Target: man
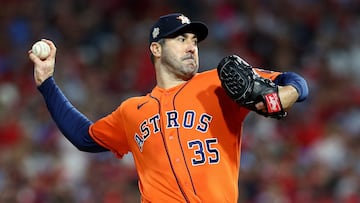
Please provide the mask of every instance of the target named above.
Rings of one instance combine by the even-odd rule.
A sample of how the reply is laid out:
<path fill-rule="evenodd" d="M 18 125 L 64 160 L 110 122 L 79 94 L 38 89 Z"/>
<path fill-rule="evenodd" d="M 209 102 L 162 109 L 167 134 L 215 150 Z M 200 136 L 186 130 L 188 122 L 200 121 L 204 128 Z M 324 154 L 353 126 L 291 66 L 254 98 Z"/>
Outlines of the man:
<path fill-rule="evenodd" d="M 160 17 L 151 29 L 149 38 L 151 57 L 155 68 L 157 84 L 151 92 L 144 96 L 130 98 L 125 101 L 113 112 L 107 116 L 93 123 L 73 107 L 55 83 L 53 76 L 55 62 L 56 48 L 50 40 L 43 40 L 51 46 L 51 55 L 43 61 L 29 51 L 29 57 L 34 63 L 34 78 L 39 90 L 44 97 L 49 111 L 62 133 L 80 150 L 88 152 L 98 152 L 110 150 L 120 158 L 127 153 L 132 152 L 139 178 L 139 188 L 143 202 L 237 202 L 238 196 L 238 177 L 240 157 L 242 124 L 249 110 L 239 105 L 228 96 L 222 87 L 216 69 L 199 73 L 198 43 L 206 38 L 208 33 L 207 26 L 200 22 L 192 22 L 184 15 L 175 13 Z M 305 80 L 295 73 L 282 73 L 253 69 L 261 76 L 272 80 L 280 86 L 278 94 L 282 106 L 286 111 L 296 102 L 303 101 L 307 96 L 308 92 Z M 266 111 L 265 106 L 262 101 L 255 105 L 259 110 Z"/>

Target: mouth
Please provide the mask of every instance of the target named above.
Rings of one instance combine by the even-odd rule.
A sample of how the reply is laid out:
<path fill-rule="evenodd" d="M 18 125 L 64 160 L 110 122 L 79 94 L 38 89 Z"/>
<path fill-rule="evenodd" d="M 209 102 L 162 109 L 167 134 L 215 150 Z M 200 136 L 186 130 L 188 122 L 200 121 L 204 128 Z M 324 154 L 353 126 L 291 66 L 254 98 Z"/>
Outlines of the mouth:
<path fill-rule="evenodd" d="M 182 60 L 186 66 L 191 67 L 191 69 L 195 68 L 199 65 L 197 65 L 197 61 L 195 57 L 193 56 L 195 55 L 190 54 L 185 56 L 182 59 Z"/>
<path fill-rule="evenodd" d="M 194 56 L 192 55 L 187 55 L 189 56 L 185 56 L 183 59 L 184 61 L 187 60 L 195 60 Z"/>

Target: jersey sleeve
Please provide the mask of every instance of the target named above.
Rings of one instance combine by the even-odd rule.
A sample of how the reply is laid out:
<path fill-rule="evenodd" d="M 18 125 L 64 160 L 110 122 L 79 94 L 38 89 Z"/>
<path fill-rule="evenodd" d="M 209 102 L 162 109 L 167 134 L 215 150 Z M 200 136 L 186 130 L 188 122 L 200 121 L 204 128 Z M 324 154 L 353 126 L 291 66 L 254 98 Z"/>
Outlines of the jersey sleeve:
<path fill-rule="evenodd" d="M 293 72 L 279 72 L 261 69 L 259 68 L 254 68 L 254 71 L 259 75 L 264 78 L 267 78 L 275 82 L 275 84 L 283 86 L 288 85 L 290 85 L 294 87 L 297 91 L 299 95 L 297 102 L 301 102 L 305 100 L 308 96 L 309 92 L 307 83 L 305 79 L 301 76 Z"/>
<path fill-rule="evenodd" d="M 264 78 L 267 78 L 273 81 L 277 78 L 276 77 L 280 75 L 281 74 L 283 73 L 275 71 L 274 71 L 262 69 L 260 68 L 253 68 L 254 71 L 259 75 Z"/>
<path fill-rule="evenodd" d="M 50 77 L 41 84 L 38 88 L 43 96 L 48 109 L 52 117 L 59 129 L 66 138 L 76 147 L 81 151 L 90 152 L 100 152 L 106 151 L 108 150 L 99 145 L 91 139 L 90 139 L 88 131 L 89 127 L 92 123 L 89 119 L 74 107 L 71 103 L 66 97 L 58 86 L 57 86 L 53 77 Z"/>
<path fill-rule="evenodd" d="M 118 158 L 120 158 L 127 153 L 128 153 L 129 149 L 128 143 L 126 135 L 125 128 L 121 108 L 121 106 L 115 110 L 115 111 L 103 118 L 97 121 L 90 126 L 89 131 L 90 136 L 100 145 L 108 149 L 114 153 Z"/>

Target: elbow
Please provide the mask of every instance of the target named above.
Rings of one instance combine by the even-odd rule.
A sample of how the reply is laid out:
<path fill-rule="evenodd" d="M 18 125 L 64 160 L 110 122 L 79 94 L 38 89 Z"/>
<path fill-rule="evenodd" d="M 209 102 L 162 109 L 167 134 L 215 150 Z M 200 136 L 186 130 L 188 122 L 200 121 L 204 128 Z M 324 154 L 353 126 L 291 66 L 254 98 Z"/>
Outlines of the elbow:
<path fill-rule="evenodd" d="M 298 76 L 290 85 L 292 84 L 296 89 L 299 95 L 297 102 L 301 102 L 306 100 L 307 99 L 309 94 L 309 90 L 308 85 L 305 79 L 302 77 L 298 75 Z"/>
<path fill-rule="evenodd" d="M 85 144 L 74 144 L 75 147 L 80 151 L 84 152 L 93 153 L 104 152 L 109 151 L 109 150 L 99 145 L 95 144 L 83 145 Z"/>
<path fill-rule="evenodd" d="M 74 137 L 65 136 L 70 142 L 70 143 L 80 151 L 85 152 L 95 153 L 99 152 L 110 151 L 93 141 L 90 137 L 91 136 L 80 137 L 82 136 L 75 137 L 78 139 L 74 139 Z"/>
<path fill-rule="evenodd" d="M 284 73 L 278 76 L 278 78 L 276 78 L 275 83 L 276 83 L 283 86 L 290 85 L 294 87 L 296 89 L 299 96 L 296 102 L 301 102 L 307 99 L 307 98 L 309 94 L 309 90 L 307 82 L 303 77 L 296 73 L 292 72 L 284 72 Z"/>
<path fill-rule="evenodd" d="M 79 151 L 86 152 L 93 152 L 89 149 L 90 148 L 82 145 L 74 145 Z"/>
<path fill-rule="evenodd" d="M 299 93 L 298 91 L 299 95 L 299 99 L 298 97 L 297 102 L 301 102 L 306 100 L 308 98 L 309 90 L 307 85 L 305 86 L 300 90 L 297 90 L 302 92 Z"/>
<path fill-rule="evenodd" d="M 78 141 L 70 140 L 69 140 L 72 145 L 78 150 L 84 152 L 91 152 L 90 148 L 83 143 Z"/>

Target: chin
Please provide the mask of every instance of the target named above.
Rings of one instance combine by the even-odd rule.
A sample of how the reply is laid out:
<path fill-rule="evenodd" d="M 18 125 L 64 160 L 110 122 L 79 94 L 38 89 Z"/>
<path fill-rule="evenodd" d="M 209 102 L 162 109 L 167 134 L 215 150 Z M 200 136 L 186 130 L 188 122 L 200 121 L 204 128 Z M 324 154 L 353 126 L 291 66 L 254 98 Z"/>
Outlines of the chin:
<path fill-rule="evenodd" d="M 188 69 L 192 71 L 193 72 L 197 72 L 199 68 L 196 64 L 191 64 L 187 65 Z"/>
<path fill-rule="evenodd" d="M 185 79 L 190 79 L 197 73 L 199 68 L 197 68 L 199 67 L 193 64 L 189 64 L 184 67 L 183 68 L 182 77 Z"/>
<path fill-rule="evenodd" d="M 184 77 L 188 80 L 190 80 L 197 72 L 198 71 L 194 71 L 192 72 L 188 72 Z M 197 69 L 196 68 L 196 70 L 197 70 Z"/>

